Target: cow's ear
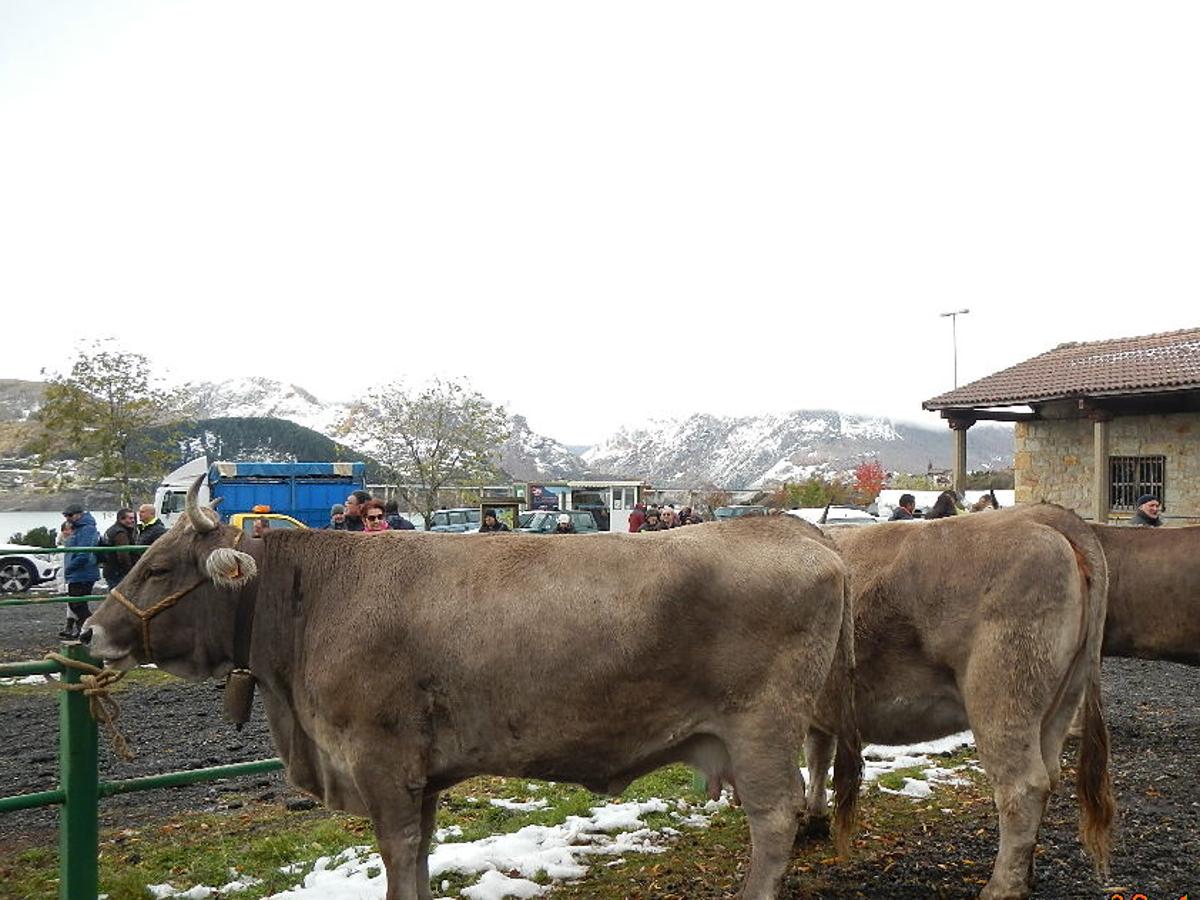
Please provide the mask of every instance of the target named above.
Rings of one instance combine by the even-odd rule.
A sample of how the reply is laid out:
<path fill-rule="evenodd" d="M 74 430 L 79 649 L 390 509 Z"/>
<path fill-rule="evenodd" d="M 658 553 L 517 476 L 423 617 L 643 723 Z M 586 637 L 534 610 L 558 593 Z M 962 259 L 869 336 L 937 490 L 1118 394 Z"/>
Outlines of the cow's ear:
<path fill-rule="evenodd" d="M 254 578 L 257 573 L 257 565 L 253 557 L 246 553 L 230 548 L 218 548 L 209 555 L 206 564 L 209 577 L 217 586 L 227 589 L 240 588 Z"/>

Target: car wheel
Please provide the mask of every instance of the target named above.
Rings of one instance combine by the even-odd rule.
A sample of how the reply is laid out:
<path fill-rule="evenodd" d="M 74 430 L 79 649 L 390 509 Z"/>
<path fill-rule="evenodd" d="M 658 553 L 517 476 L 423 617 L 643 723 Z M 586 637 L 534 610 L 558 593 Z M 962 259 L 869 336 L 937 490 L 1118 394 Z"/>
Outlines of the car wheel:
<path fill-rule="evenodd" d="M 35 574 L 32 568 L 25 562 L 18 560 L 7 560 L 0 563 L 0 593 L 15 593 L 27 591 L 35 581 Z"/>

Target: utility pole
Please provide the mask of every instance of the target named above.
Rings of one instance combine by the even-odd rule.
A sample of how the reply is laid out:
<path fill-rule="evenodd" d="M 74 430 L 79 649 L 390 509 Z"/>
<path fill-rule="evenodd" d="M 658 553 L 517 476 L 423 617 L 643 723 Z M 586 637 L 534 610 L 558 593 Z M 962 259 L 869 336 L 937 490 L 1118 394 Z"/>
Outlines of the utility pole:
<path fill-rule="evenodd" d="M 957 316 L 967 314 L 971 311 L 966 308 L 949 312 L 941 313 L 939 317 L 950 317 L 952 321 L 953 358 L 954 362 L 954 388 L 958 387 L 957 376 L 957 353 L 956 324 Z"/>

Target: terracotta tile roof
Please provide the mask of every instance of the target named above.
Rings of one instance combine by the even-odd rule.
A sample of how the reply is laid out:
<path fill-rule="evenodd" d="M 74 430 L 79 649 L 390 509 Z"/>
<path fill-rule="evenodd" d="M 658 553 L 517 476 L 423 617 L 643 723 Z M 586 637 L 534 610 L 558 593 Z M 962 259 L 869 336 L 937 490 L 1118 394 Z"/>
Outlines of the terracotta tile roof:
<path fill-rule="evenodd" d="M 1086 343 L 1067 343 L 1026 361 L 925 401 L 922 405 L 925 410 L 1017 405 L 1054 399 L 1082 396 L 1149 394 L 1200 388 L 1200 328 Z"/>

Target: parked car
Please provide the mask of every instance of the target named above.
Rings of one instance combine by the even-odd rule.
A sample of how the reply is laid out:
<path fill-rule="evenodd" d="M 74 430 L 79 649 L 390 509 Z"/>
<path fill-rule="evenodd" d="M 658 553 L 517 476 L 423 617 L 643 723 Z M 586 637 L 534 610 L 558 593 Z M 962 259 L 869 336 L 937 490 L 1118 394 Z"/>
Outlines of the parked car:
<path fill-rule="evenodd" d="M 866 526 L 878 524 L 880 520 L 866 511 L 855 507 L 835 506 L 830 506 L 824 524 L 842 526 Z M 825 507 L 815 507 L 787 510 L 787 514 L 802 518 L 814 524 L 821 524 L 821 518 L 826 515 Z"/>
<path fill-rule="evenodd" d="M 517 527 L 517 532 L 543 534 L 552 533 L 556 530 L 559 516 L 564 514 L 569 516 L 575 529 L 576 533 L 594 533 L 600 531 L 592 513 L 586 510 L 541 510 L 522 513 Z"/>
<path fill-rule="evenodd" d="M 46 582 L 55 580 L 61 568 L 61 555 L 48 555 L 38 552 L 44 548 L 20 545 L 2 545 L 0 549 L 0 593 L 17 593 L 27 591 L 32 587 Z"/>
<path fill-rule="evenodd" d="M 481 522 L 481 510 L 477 507 L 471 508 L 456 508 L 436 510 L 432 514 L 428 529 L 432 532 L 445 533 L 459 533 L 478 532 Z"/>
<path fill-rule="evenodd" d="M 719 507 L 714 510 L 714 515 L 717 521 L 746 516 L 763 516 L 767 514 L 766 507 L 758 505 L 732 505 Z"/>

